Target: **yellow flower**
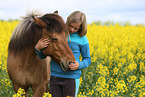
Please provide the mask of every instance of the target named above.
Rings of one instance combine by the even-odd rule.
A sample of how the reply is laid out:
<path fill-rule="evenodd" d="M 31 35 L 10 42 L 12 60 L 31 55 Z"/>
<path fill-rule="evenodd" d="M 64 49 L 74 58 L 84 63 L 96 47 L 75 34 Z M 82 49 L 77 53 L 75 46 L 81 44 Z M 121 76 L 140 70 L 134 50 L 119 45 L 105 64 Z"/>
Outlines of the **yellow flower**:
<path fill-rule="evenodd" d="M 117 82 L 116 88 L 118 93 L 122 92 L 123 94 L 127 89 L 125 82 L 122 80 L 121 80 Z"/>
<path fill-rule="evenodd" d="M 133 84 L 136 79 L 136 76 L 132 75 L 131 77 L 130 75 L 128 79 L 127 77 L 128 82 L 131 82 L 129 83 L 133 82 Z"/>
<path fill-rule="evenodd" d="M 141 72 L 145 72 L 145 66 L 144 62 L 140 62 L 140 68 Z"/>
<path fill-rule="evenodd" d="M 25 94 L 25 90 L 20 88 L 19 88 L 17 93 L 14 95 L 12 96 L 15 97 L 22 97 L 24 96 L 21 96 Z"/>
<path fill-rule="evenodd" d="M 119 70 L 116 66 L 113 70 L 115 75 L 117 75 Z"/>
<path fill-rule="evenodd" d="M 49 93 L 48 91 L 48 93 L 44 93 L 43 97 L 52 97 L 51 93 L 50 95 Z M 68 97 L 70 97 L 69 95 Z"/>
<path fill-rule="evenodd" d="M 136 63 L 130 63 L 128 67 L 129 70 L 132 71 L 135 69 L 136 69 L 137 65 Z"/>
<path fill-rule="evenodd" d="M 97 68 L 98 68 L 98 73 L 99 73 L 104 76 L 107 76 L 109 73 L 109 69 L 105 66 L 104 66 L 101 64 L 99 64 Z"/>

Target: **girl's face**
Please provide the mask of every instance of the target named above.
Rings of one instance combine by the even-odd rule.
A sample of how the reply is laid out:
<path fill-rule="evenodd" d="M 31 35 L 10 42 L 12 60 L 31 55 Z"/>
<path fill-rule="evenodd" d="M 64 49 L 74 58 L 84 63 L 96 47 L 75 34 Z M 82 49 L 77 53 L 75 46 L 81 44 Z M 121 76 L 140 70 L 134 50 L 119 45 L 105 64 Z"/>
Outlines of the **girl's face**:
<path fill-rule="evenodd" d="M 71 34 L 77 32 L 80 28 L 81 23 L 71 23 L 69 26 L 69 33 Z"/>

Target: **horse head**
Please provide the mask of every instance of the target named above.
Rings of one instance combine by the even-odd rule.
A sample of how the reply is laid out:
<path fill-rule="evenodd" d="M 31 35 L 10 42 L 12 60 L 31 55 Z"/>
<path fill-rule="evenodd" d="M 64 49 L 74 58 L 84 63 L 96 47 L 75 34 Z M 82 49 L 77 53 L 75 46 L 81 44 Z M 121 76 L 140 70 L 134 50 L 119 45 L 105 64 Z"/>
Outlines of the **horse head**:
<path fill-rule="evenodd" d="M 61 68 L 65 71 L 68 71 L 69 69 L 69 63 L 72 63 L 70 62 L 75 61 L 75 58 L 68 44 L 67 43 L 66 39 L 65 24 L 62 18 L 56 13 L 51 13 L 53 14 L 47 14 L 40 18 L 37 18 L 33 17 L 35 21 L 35 22 L 42 30 L 42 37 L 44 38 L 48 38 L 50 41 L 50 45 L 49 43 L 48 47 L 44 48 L 42 51 L 43 55 L 48 56 L 50 56 L 53 60 L 59 64 L 60 64 Z"/>

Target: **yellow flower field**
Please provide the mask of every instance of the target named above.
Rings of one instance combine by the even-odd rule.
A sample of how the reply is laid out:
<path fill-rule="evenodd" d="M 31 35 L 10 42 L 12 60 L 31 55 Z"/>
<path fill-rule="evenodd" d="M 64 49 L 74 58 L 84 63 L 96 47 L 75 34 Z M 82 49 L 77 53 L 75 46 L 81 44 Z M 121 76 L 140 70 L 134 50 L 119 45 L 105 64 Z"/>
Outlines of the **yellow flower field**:
<path fill-rule="evenodd" d="M 89 25 L 88 23 L 88 31 L 87 36 L 89 41 L 91 58 L 92 58 L 92 62 L 90 66 L 82 71 L 81 81 L 79 90 L 78 97 L 129 97 L 144 97 L 145 95 L 145 26 L 141 25 L 135 26 L 126 25 L 128 26 L 121 26 L 117 24 L 108 26 L 98 26 L 94 24 Z M 21 89 L 19 90 L 20 92 L 19 94 L 14 93 L 11 82 L 8 77 L 7 72 L 6 66 L 7 64 L 7 50 L 9 41 L 12 33 L 14 29 L 19 22 L 20 21 L 5 22 L 7 21 L 0 21 L 0 97 L 21 97 L 18 95 L 22 93 L 26 93 Z M 46 93 L 45 92 L 44 97 L 50 97 L 50 93 Z M 33 97 L 32 94 L 32 90 L 30 89 L 29 95 Z"/>

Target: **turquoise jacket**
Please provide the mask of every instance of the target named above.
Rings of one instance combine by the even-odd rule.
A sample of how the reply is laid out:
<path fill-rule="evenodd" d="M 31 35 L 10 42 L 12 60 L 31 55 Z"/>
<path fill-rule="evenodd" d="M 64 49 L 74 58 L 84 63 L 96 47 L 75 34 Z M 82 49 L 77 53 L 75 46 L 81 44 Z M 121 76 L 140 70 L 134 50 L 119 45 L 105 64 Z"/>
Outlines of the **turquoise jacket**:
<path fill-rule="evenodd" d="M 76 78 L 80 78 L 81 74 L 81 69 L 83 69 L 87 67 L 91 64 L 91 60 L 89 47 L 89 43 L 87 37 L 85 36 L 80 37 L 77 33 L 78 32 L 72 34 L 71 33 L 69 38 L 68 36 L 68 44 L 70 47 L 75 57 L 75 60 L 79 62 L 79 68 L 76 70 L 71 70 L 67 72 L 63 71 L 60 65 L 55 62 L 56 61 L 51 60 L 50 64 L 51 66 L 50 71 L 51 69 L 51 76 L 53 76 L 65 78 L 71 78 L 75 79 Z M 39 58 L 43 59 L 47 57 L 43 55 L 41 51 L 41 49 L 39 53 L 35 48 L 35 50 L 36 54 L 40 57 Z M 82 61 L 80 61 L 79 56 L 80 58 L 80 54 L 82 57 Z"/>

